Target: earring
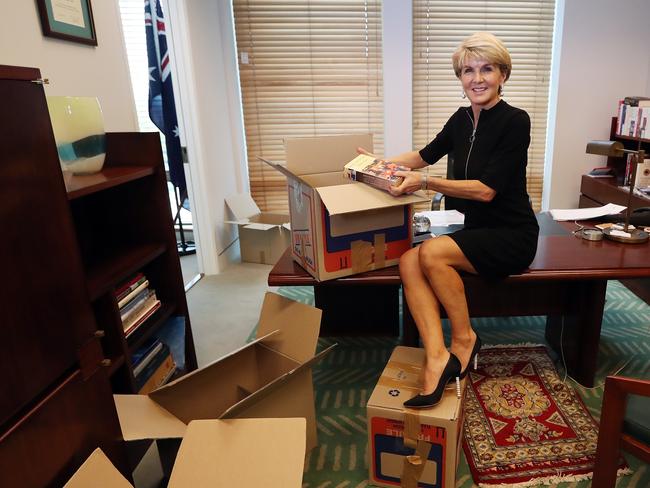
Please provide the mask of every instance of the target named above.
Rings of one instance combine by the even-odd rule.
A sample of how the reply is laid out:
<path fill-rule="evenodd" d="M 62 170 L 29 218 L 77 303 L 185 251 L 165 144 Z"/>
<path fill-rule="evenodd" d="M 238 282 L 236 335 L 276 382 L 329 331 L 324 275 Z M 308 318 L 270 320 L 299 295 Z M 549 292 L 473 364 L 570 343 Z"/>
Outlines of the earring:
<path fill-rule="evenodd" d="M 503 85 L 500 85 L 499 87 L 498 94 L 501 96 L 503 96 Z"/>
<path fill-rule="evenodd" d="M 461 97 L 462 99 L 466 99 L 466 93 L 463 91 L 462 90 Z"/>

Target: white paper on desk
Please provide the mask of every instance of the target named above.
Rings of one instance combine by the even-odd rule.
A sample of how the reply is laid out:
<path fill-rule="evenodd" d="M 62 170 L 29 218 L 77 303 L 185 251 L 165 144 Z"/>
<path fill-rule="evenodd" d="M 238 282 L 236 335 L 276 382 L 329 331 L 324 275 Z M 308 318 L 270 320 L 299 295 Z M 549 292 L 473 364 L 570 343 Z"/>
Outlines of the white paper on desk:
<path fill-rule="evenodd" d="M 617 205 L 609 202 L 608 204 L 600 207 L 575 209 L 550 209 L 551 215 L 555 221 L 586 220 L 607 215 L 618 214 L 627 208 L 625 206 Z"/>
<path fill-rule="evenodd" d="M 418 216 L 422 215 L 428 218 L 432 227 L 440 227 L 458 224 L 464 224 L 464 214 L 463 214 L 456 210 L 447 210 L 443 211 L 428 211 L 418 212 L 414 215 Z"/>

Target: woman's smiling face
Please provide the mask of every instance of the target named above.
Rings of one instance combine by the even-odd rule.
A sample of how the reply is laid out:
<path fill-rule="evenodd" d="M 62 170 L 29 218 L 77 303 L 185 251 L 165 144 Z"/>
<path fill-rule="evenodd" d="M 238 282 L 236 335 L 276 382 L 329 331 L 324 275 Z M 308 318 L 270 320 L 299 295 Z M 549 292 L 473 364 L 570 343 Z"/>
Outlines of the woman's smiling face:
<path fill-rule="evenodd" d="M 488 109 L 495 105 L 499 100 L 499 86 L 505 82 L 505 76 L 497 66 L 485 60 L 479 59 L 468 59 L 463 65 L 460 78 L 463 89 L 474 108 L 484 109 Z"/>

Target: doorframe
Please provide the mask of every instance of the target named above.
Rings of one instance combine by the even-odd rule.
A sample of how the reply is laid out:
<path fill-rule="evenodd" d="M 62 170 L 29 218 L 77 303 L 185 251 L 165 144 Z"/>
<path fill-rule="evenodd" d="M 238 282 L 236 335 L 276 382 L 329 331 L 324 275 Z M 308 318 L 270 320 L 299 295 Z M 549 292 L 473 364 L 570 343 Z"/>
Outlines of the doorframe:
<path fill-rule="evenodd" d="M 195 84 L 190 42 L 186 34 L 188 22 L 185 4 L 174 0 L 162 0 L 166 15 L 166 30 L 172 76 L 172 80 L 181 144 L 187 150 L 187 159 L 192 163 L 183 163 L 188 189 L 188 196 L 192 213 L 193 229 L 199 273 L 216 274 L 220 271 L 215 253 L 216 243 L 211 228 L 207 203 L 205 198 L 206 190 L 202 184 L 205 180 L 205 160 L 201 150 L 201 136 L 200 125 L 197 119 L 196 98 L 193 88 Z"/>

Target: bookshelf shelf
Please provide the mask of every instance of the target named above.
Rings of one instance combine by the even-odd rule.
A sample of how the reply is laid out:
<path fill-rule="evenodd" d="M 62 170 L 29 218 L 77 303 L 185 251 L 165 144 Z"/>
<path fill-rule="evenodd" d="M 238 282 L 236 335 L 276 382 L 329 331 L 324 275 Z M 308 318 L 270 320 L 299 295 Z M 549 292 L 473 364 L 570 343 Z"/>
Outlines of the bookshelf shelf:
<path fill-rule="evenodd" d="M 97 192 L 151 175 L 153 174 L 153 168 L 144 166 L 122 166 L 105 168 L 99 173 L 88 175 L 71 176 L 68 180 L 65 181 L 67 194 L 69 200 L 73 200 Z"/>
<path fill-rule="evenodd" d="M 142 345 L 151 335 L 157 331 L 160 327 L 173 313 L 176 307 L 174 303 L 164 303 L 150 318 L 125 336 L 130 350 L 134 351 Z"/>
<path fill-rule="evenodd" d="M 123 250 L 115 251 L 109 256 L 100 260 L 91 267 L 88 271 L 88 291 L 92 301 L 98 298 L 103 294 L 106 293 L 120 282 L 136 272 L 165 252 L 166 248 L 165 244 L 157 243 L 139 245 L 129 248 Z"/>

